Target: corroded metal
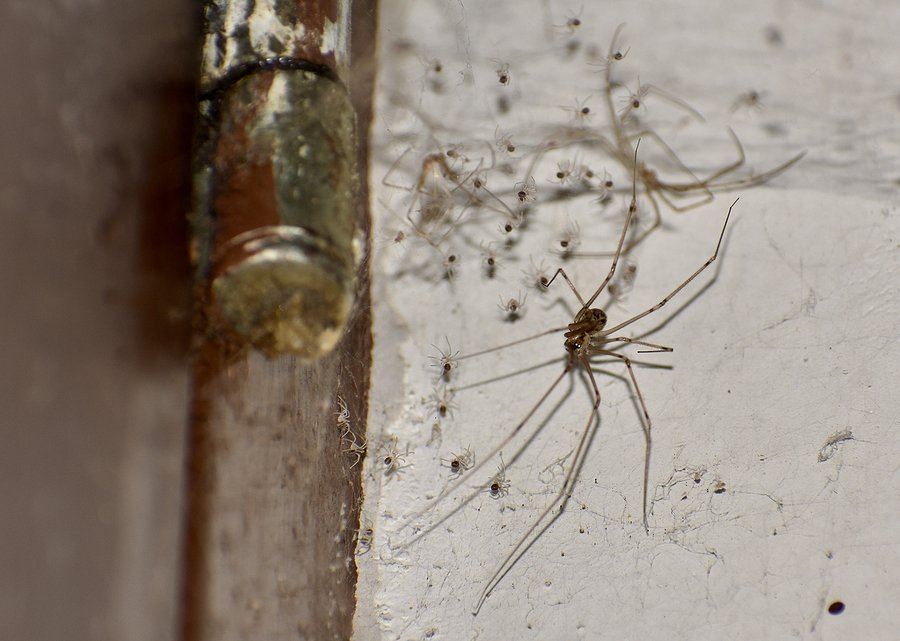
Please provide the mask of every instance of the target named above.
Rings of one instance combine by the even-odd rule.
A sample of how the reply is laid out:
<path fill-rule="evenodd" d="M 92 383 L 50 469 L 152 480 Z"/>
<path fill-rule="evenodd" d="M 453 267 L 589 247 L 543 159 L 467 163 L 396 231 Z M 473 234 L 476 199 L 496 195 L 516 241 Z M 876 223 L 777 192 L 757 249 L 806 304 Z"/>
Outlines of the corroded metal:
<path fill-rule="evenodd" d="M 210 2 L 207 6 L 207 32 L 201 87 L 198 163 L 195 175 L 195 259 L 201 280 L 208 284 L 209 318 L 219 319 L 249 343 L 270 355 L 287 352 L 312 360 L 329 352 L 340 339 L 353 303 L 354 277 L 366 241 L 356 230 L 357 183 L 355 119 L 352 103 L 337 71 L 347 69 L 346 45 L 338 36 L 347 21 L 335 11 L 322 11 L 322 3 L 274 2 L 265 15 L 255 3 Z"/>

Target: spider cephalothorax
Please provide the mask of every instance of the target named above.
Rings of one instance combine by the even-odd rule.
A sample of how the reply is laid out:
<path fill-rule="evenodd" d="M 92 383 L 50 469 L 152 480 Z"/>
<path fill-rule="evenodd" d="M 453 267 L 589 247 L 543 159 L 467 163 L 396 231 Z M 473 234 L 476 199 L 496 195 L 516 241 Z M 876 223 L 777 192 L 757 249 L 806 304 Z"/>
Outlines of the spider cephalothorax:
<path fill-rule="evenodd" d="M 565 347 L 571 354 L 580 351 L 584 345 L 589 344 L 591 336 L 600 331 L 605 327 L 607 320 L 607 315 L 602 309 L 582 307 L 571 324 L 568 325 L 568 331 L 564 334 L 565 338 Z"/>

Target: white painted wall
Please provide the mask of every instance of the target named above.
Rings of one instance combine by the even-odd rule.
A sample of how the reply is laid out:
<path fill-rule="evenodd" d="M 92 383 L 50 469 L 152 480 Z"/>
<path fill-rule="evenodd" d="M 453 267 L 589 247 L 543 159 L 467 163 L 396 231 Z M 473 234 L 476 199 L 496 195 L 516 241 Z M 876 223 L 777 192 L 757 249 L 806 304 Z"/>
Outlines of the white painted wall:
<path fill-rule="evenodd" d="M 603 7 L 527 2 L 386 1 L 382 2 L 379 85 L 373 135 L 372 208 L 377 220 L 373 272 L 376 343 L 364 513 L 375 539 L 361 554 L 356 639 L 384 639 L 808 638 L 813 639 L 890 638 L 900 594 L 900 415 L 900 218 L 900 91 L 896 84 L 900 6 L 885 2 L 603 3 Z M 712 171 L 735 156 L 724 127 L 732 126 L 746 147 L 747 163 L 736 176 L 763 171 L 806 149 L 806 159 L 768 184 L 740 191 L 720 262 L 665 308 L 629 329 L 635 336 L 662 325 L 646 339 L 675 347 L 674 353 L 644 355 L 636 374 L 653 419 L 649 535 L 640 524 L 644 450 L 638 413 L 621 364 L 602 365 L 597 374 L 602 396 L 600 423 L 567 511 L 522 556 L 473 617 L 471 609 L 492 573 L 557 491 L 590 408 L 590 394 L 583 375 L 567 379 L 528 426 L 546 425 L 508 470 L 509 494 L 495 501 L 484 491 L 412 546 L 413 529 L 399 526 L 450 485 L 450 470 L 440 462 L 469 447 L 479 462 L 525 414 L 561 370 L 564 352 L 560 334 L 462 362 L 449 385 L 456 389 L 449 417 L 439 418 L 431 401 L 437 372 L 428 359 L 446 338 L 464 354 L 568 323 L 577 304 L 562 282 L 543 295 L 522 284 L 531 257 L 553 269 L 561 260 L 548 251 L 571 220 L 579 222 L 583 251 L 610 250 L 622 221 L 624 194 L 605 210 L 587 200 L 548 203 L 555 159 L 534 171 L 538 191 L 532 223 L 492 280 L 483 275 L 479 242 L 500 237 L 499 218 L 461 225 L 440 247 L 461 257 L 456 278 L 440 280 L 441 256 L 418 239 L 392 243 L 410 202 L 410 193 L 381 183 L 415 184 L 415 167 L 427 153 L 456 143 L 470 159 L 488 158 L 497 127 L 514 135 L 522 173 L 530 150 L 556 126 L 573 122 L 563 107 L 585 99 L 595 114 L 589 125 L 603 127 L 598 72 L 584 62 L 588 46 L 604 52 L 617 25 L 624 22 L 619 78 L 655 84 L 680 97 L 708 117 L 705 125 L 686 123 L 677 109 L 648 95 L 643 116 L 697 173 Z M 663 210 L 664 224 L 629 256 L 638 278 L 625 300 L 606 309 L 614 323 L 654 303 L 710 255 L 732 194 L 721 194 L 710 204 L 680 215 Z M 592 290 L 608 269 L 608 259 L 577 259 L 563 264 L 581 290 Z M 529 293 L 523 319 L 505 323 L 496 304 L 520 291 Z M 470 495 L 466 488 L 414 522 L 426 526 L 440 520 Z M 765 110 L 731 109 L 737 96 L 751 89 L 761 92 Z M 386 476 L 383 457 L 393 437 L 406 467 Z M 488 482 L 500 461 L 492 461 L 468 480 L 467 489 Z M 495 172 L 488 179 L 492 190 L 509 192 L 519 177 L 504 179 Z M 644 161 L 661 163 L 657 146 L 643 142 Z M 509 62 L 510 86 L 500 86 L 495 70 Z M 823 451 L 829 438 L 846 430 L 853 437 Z M 620 191 L 631 179 L 607 163 Z M 576 14 L 582 24 L 571 36 L 561 25 Z M 511 113 L 497 116 L 497 97 L 510 99 Z M 840 616 L 826 613 L 836 599 L 847 605 Z M 564 46 L 574 37 L 582 47 L 568 58 Z M 781 33 L 781 45 L 766 40 L 771 27 Z M 603 163 L 582 149 L 580 162 Z M 503 456 L 509 464 L 517 448 L 509 445 Z M 462 82 L 468 68 L 475 85 Z M 486 383 L 520 369 L 522 374 Z"/>

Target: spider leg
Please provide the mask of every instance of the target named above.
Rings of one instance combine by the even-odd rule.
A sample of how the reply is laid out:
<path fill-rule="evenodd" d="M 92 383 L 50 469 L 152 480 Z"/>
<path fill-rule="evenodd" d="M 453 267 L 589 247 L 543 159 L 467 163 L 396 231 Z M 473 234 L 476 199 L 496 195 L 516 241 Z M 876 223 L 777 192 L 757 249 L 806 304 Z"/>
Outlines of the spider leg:
<path fill-rule="evenodd" d="M 572 368 L 572 364 L 569 362 L 557 378 L 556 378 L 529 411 L 504 438 L 501 442 L 497 445 L 478 463 L 471 470 L 467 476 L 454 483 L 443 493 L 431 501 L 423 508 L 404 521 L 400 528 L 402 530 L 435 508 L 439 503 L 462 487 L 466 480 L 479 472 L 483 467 L 503 450 L 530 420 Z M 478 492 L 474 492 L 460 502 L 450 511 L 428 527 L 419 532 L 412 538 L 401 546 L 401 550 L 407 548 L 429 534 L 465 507 L 478 496 Z"/>
<path fill-rule="evenodd" d="M 651 433 L 652 423 L 641 391 L 636 379 L 630 359 L 626 356 L 610 350 L 591 348 L 590 355 L 601 355 L 615 358 L 621 360 L 625 365 L 639 401 L 643 416 L 642 427 L 645 439 L 645 457 L 643 475 L 642 504 L 642 519 L 645 531 L 649 534 L 649 527 L 647 513 L 647 504 L 650 458 L 652 443 Z"/>
<path fill-rule="evenodd" d="M 601 398 L 598 386 L 588 360 L 584 355 L 578 355 L 578 361 L 587 373 L 591 383 L 594 398 L 591 411 L 582 432 L 570 467 L 559 491 L 551 502 L 533 522 L 490 578 L 480 594 L 473 609 L 473 614 L 477 614 L 492 591 L 528 550 L 553 524 L 561 515 L 571 497 L 572 490 L 584 461 L 588 446 L 595 431 L 595 423 L 598 415 Z M 540 525 L 558 504 L 559 508 L 543 526 Z"/>
<path fill-rule="evenodd" d="M 652 313 L 661 308 L 683 289 L 703 271 L 716 260 L 733 207 L 740 199 L 736 199 L 730 206 L 713 254 L 685 280 L 669 293 L 659 302 L 651 307 L 613 327 L 605 330 L 600 334 L 600 338 L 610 335 Z"/>

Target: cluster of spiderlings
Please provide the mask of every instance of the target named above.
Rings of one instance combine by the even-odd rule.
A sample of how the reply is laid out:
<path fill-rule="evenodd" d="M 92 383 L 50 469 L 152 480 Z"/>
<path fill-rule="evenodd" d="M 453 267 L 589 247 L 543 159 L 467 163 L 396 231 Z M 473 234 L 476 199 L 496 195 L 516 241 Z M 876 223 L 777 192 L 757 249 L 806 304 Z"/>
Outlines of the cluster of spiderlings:
<path fill-rule="evenodd" d="M 542 56 L 581 71 L 538 78 L 534 67 L 510 58 L 508 52 L 429 48 L 403 43 L 414 71 L 406 76 L 421 79 L 418 95 L 393 99 L 389 146 L 390 163 L 382 182 L 389 196 L 379 200 L 394 227 L 381 233 L 397 247 L 396 273 L 442 284 L 442 292 L 469 291 L 475 277 L 491 295 L 494 321 L 511 322 L 522 319 L 529 291 L 544 295 L 557 268 L 564 264 L 571 273 L 580 265 L 576 258 L 610 256 L 622 209 L 610 205 L 629 199 L 633 177 L 641 204 L 622 250 L 621 268 L 608 287 L 603 304 L 622 302 L 636 279 L 636 263 L 629 253 L 658 227 L 665 209 L 683 210 L 708 200 L 719 187 L 740 187 L 739 162 L 715 172 L 713 180 L 703 180 L 665 143 L 666 126 L 700 116 L 686 103 L 645 81 L 636 55 L 623 41 L 622 26 L 606 36 L 605 46 L 580 44 L 604 41 L 581 11 L 560 16 L 552 23 L 554 44 Z M 439 441 L 455 406 L 450 382 L 458 366 L 459 352 L 447 344 L 430 357 L 437 382 L 431 395 L 431 441 Z M 734 106 L 752 108 L 759 104 L 760 91 L 742 93 Z M 787 168 L 791 162 L 743 181 L 746 186 L 758 184 Z M 639 136 L 649 137 L 657 155 L 634 153 Z M 656 168 L 661 148 L 669 166 L 682 167 L 672 174 Z M 366 444 L 347 440 L 345 450 L 358 457 Z M 395 473 L 399 456 L 389 456 L 384 469 Z M 534 301 L 528 315 L 539 313 Z"/>
<path fill-rule="evenodd" d="M 527 221 L 547 218 L 543 210 L 564 205 L 574 223 L 555 244 L 544 244 L 544 252 L 554 260 L 583 257 L 579 228 L 597 227 L 596 216 L 629 190 L 632 175 L 637 175 L 642 204 L 624 253 L 628 253 L 659 227 L 665 209 L 686 210 L 708 201 L 717 190 L 758 185 L 788 168 L 797 158 L 762 173 L 741 179 L 744 152 L 734 136 L 736 162 L 713 173 L 714 178 L 704 180 L 666 144 L 666 128 L 683 127 L 685 122 L 702 122 L 702 116 L 687 102 L 644 80 L 639 60 L 624 43 L 622 26 L 606 36 L 605 46 L 581 43 L 604 41 L 596 26 L 579 12 L 560 15 L 551 24 L 553 37 L 542 57 L 575 71 L 537 78 L 531 64 L 527 75 L 501 50 L 474 52 L 470 46 L 433 50 L 434 42 L 417 46 L 406 41 L 396 46 L 411 64 L 411 76 L 421 78 L 418 96 L 394 100 L 400 125 L 392 125 L 390 135 L 395 157 L 382 182 L 395 193 L 389 206 L 396 228 L 384 237 L 400 238 L 417 259 L 404 261 L 399 271 L 436 281 L 454 281 L 463 270 L 479 271 L 484 279 L 496 278 L 498 264 L 516 262 L 512 253 L 524 234 L 541 234 L 546 225 L 528 226 Z M 639 136 L 651 138 L 657 152 L 633 166 L 634 148 Z M 750 90 L 737 97 L 732 108 L 759 109 L 761 91 Z M 556 95 L 576 95 L 569 104 L 559 104 Z M 608 256 L 613 247 L 597 248 L 593 254 Z M 666 155 L 666 172 L 653 165 Z"/>
<path fill-rule="evenodd" d="M 377 204 L 393 226 L 380 234 L 386 245 L 394 238 L 389 268 L 394 309 L 426 309 L 428 315 L 407 325 L 411 337 L 403 352 L 422 359 L 405 371 L 404 442 L 420 450 L 413 469 L 416 491 L 431 478 L 437 482 L 424 492 L 429 501 L 403 525 L 397 538 L 418 540 L 471 502 L 485 511 L 533 507 L 541 500 L 528 486 L 525 470 L 534 450 L 519 449 L 508 460 L 518 465 L 514 487 L 501 454 L 525 423 L 530 430 L 549 406 L 556 383 L 516 387 L 543 366 L 544 352 L 512 351 L 530 335 L 558 334 L 557 350 L 545 364 L 559 367 L 559 381 L 574 370 L 592 384 L 594 405 L 581 418 L 581 442 L 589 442 L 600 402 L 595 365 L 606 358 L 632 387 L 646 431 L 643 491 L 629 498 L 642 501 L 643 524 L 649 531 L 647 498 L 650 416 L 629 358 L 636 343 L 645 353 L 664 352 L 670 348 L 604 330 L 609 310 L 609 328 L 625 327 L 662 307 L 623 314 L 609 306 L 623 301 L 637 277 L 637 247 L 660 225 L 661 215 L 708 201 L 721 189 L 758 184 L 789 167 L 789 163 L 741 182 L 738 163 L 709 159 L 701 169 L 683 161 L 665 139 L 676 122 L 680 141 L 688 137 L 684 116 L 696 119 L 696 111 L 645 81 L 618 29 L 601 50 L 592 46 L 591 23 L 578 14 L 554 21 L 555 49 L 544 53 L 559 65 L 579 66 L 583 81 L 563 88 L 554 77 L 539 78 L 534 65 L 499 52 L 460 47 L 462 61 L 450 50 L 418 55 L 421 92 L 392 102 L 387 160 Z M 564 508 L 581 474 L 575 452 L 555 482 L 558 493 L 513 548 L 512 563 L 529 548 L 522 545 L 546 517 Z M 394 437 L 374 459 L 373 468 L 390 480 L 412 465 Z M 572 444 L 552 409 L 548 420 L 549 448 Z M 523 353 L 509 377 L 523 375 L 498 393 L 493 386 L 507 379 L 504 368 L 484 363 L 497 353 L 496 363 L 506 365 Z M 477 464 L 471 448 L 444 448 L 444 437 L 456 444 L 472 442 L 479 453 Z M 715 259 L 715 254 L 701 267 L 668 296 L 674 296 Z M 505 575 L 504 562 L 486 586 L 485 595 Z M 423 361 L 429 341 L 434 342 L 430 366 Z M 758 94 L 741 99 L 741 108 L 758 102 Z M 727 493 L 723 482 L 710 488 L 714 496 Z M 517 418 L 493 409 L 521 408 Z M 529 302 L 521 330 L 508 324 L 522 317 Z M 603 281 L 609 262 L 619 267 Z M 640 206 L 631 207 L 633 184 Z M 605 263 L 581 259 L 604 256 Z M 736 155 L 744 155 L 735 137 Z M 416 287 L 426 280 L 427 292 Z"/>

